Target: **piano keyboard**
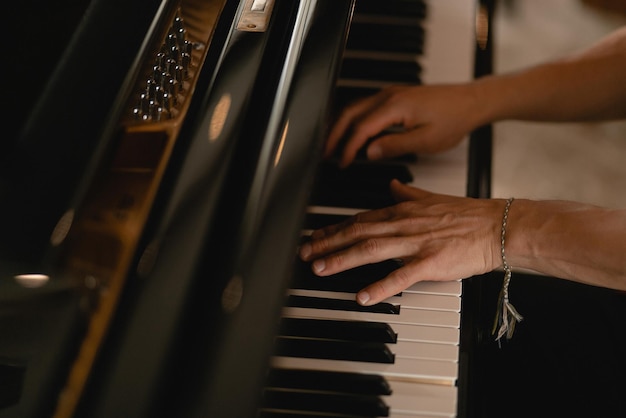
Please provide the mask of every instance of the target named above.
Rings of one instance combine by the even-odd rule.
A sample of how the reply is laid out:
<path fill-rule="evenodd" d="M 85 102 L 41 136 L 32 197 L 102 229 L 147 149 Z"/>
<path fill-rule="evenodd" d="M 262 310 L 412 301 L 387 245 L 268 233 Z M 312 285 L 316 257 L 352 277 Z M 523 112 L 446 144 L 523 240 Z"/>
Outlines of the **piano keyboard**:
<path fill-rule="evenodd" d="M 375 307 L 364 308 L 354 303 L 356 290 L 384 275 L 393 267 L 365 266 L 350 277 L 316 278 L 307 266 L 299 266 L 294 275 L 294 284 L 288 294 L 261 412 L 259 418 L 312 417 L 456 417 L 458 405 L 458 378 L 462 282 L 420 282 Z M 473 73 L 474 23 L 475 3 L 469 0 L 405 1 L 380 2 L 365 0 L 357 1 L 342 73 L 337 85 L 339 94 L 346 90 L 369 92 L 392 83 L 427 83 L 467 81 Z M 465 195 L 467 184 L 467 140 L 459 148 L 434 156 L 420 156 L 417 162 L 393 162 L 396 172 L 399 166 L 410 173 L 407 182 L 418 187 L 446 194 Z M 325 200 L 320 204 L 314 189 L 302 235 L 327 223 L 333 223 L 356 212 L 378 206 L 356 196 L 349 182 L 338 181 L 345 189 L 335 190 L 339 203 Z M 389 26 L 400 25 L 404 35 L 421 44 L 410 47 L 365 50 L 360 36 L 377 25 L 387 30 Z M 380 75 L 375 69 L 362 74 L 357 71 L 368 59 L 373 69 L 401 63 L 401 69 L 390 73 L 404 75 L 395 79 Z M 385 164 L 360 162 L 374 179 L 389 175 L 389 166 Z M 356 178 L 357 183 L 370 184 L 366 178 Z M 407 76 L 407 68 L 415 70 L 413 76 Z M 352 199 L 365 204 L 345 204 Z M 401 16 L 390 15 L 395 10 L 401 11 Z"/>

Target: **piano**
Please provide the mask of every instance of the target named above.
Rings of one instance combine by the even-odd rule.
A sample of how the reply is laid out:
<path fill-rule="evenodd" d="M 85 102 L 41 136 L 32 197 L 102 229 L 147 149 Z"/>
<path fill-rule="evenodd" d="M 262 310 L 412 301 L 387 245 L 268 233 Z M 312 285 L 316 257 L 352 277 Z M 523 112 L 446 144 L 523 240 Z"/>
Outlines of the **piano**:
<path fill-rule="evenodd" d="M 347 101 L 391 83 L 427 83 L 468 80 L 491 72 L 494 1 L 486 0 L 141 0 L 84 0 L 51 4 L 33 1 L 7 5 L 14 59 L 7 89 L 14 103 L 4 125 L 9 131 L 0 156 L 0 223 L 0 417 L 141 417 L 168 416 L 236 418 L 338 417 L 500 417 L 504 389 L 494 382 L 498 366 L 489 358 L 504 358 L 489 336 L 499 280 L 479 277 L 451 283 L 420 283 L 369 312 L 359 311 L 352 300 L 357 287 L 395 267 L 391 262 L 348 272 L 331 284 L 317 279 L 294 256 L 300 240 L 313 228 L 363 209 L 390 203 L 383 187 L 390 175 L 432 191 L 477 197 L 490 197 L 491 126 L 481 127 L 453 151 L 430 157 L 404 158 L 378 164 L 360 161 L 350 170 L 339 174 L 328 161 L 320 161 L 321 148 L 334 113 Z"/>

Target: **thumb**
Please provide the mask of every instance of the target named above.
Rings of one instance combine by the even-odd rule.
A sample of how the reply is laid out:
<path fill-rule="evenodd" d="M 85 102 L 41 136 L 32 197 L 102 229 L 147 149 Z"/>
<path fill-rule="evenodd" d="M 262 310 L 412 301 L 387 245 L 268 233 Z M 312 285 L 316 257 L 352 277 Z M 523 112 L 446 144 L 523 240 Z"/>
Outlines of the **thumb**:
<path fill-rule="evenodd" d="M 424 198 L 432 194 L 431 193 L 422 189 L 417 188 L 403 183 L 396 179 L 393 179 L 390 184 L 390 189 L 392 194 L 396 201 L 400 202 L 410 200 L 416 200 Z"/>

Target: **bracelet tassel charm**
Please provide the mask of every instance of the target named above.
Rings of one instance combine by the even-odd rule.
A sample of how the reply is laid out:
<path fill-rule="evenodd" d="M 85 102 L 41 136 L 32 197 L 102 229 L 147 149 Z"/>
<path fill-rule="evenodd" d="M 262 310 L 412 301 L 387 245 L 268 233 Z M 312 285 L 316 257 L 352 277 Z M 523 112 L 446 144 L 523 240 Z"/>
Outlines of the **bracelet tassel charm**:
<path fill-rule="evenodd" d="M 497 311 L 492 333 L 496 335 L 496 341 L 499 341 L 505 334 L 507 339 L 511 338 L 515 329 L 516 323 L 522 321 L 523 318 L 509 301 L 508 292 L 508 287 L 511 276 L 511 272 L 510 269 L 505 272 L 505 276 L 503 286 L 500 292 Z"/>
<path fill-rule="evenodd" d="M 505 247 L 506 229 L 509 209 L 514 198 L 509 198 L 506 202 L 501 229 L 501 254 L 505 275 L 501 291 L 499 295 L 498 306 L 494 323 L 492 334 L 496 335 L 496 341 L 500 342 L 501 339 L 505 334 L 507 339 L 511 338 L 515 329 L 516 323 L 522 321 L 523 317 L 521 316 L 510 302 L 508 293 L 512 272 L 510 267 L 507 262 L 505 254 Z"/>

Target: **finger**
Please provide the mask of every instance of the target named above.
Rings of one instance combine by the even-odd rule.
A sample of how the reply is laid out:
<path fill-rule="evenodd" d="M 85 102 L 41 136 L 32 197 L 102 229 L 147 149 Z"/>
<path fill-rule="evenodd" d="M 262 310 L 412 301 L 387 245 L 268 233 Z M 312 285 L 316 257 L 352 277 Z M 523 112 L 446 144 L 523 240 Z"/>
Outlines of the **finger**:
<path fill-rule="evenodd" d="M 360 119 L 353 124 L 352 129 L 346 142 L 340 163 L 341 166 L 347 166 L 353 161 L 359 149 L 371 138 L 375 137 L 387 129 L 397 125 L 403 126 L 403 118 L 401 113 L 396 109 L 389 106 L 379 106 L 375 103 L 377 105 L 361 115 Z"/>
<path fill-rule="evenodd" d="M 409 268 L 405 267 L 402 267 L 394 271 L 384 278 L 366 287 L 358 292 L 356 298 L 358 303 L 365 306 L 369 306 L 378 303 L 403 291 L 414 283 L 419 281 L 417 276 L 411 273 Z"/>
<path fill-rule="evenodd" d="M 411 130 L 400 133 L 390 133 L 382 135 L 372 141 L 367 148 L 366 153 L 369 160 L 375 160 L 388 159 L 405 155 L 418 153 L 420 150 L 420 138 L 415 136 L 419 131 L 419 129 L 415 130 Z"/>
<path fill-rule="evenodd" d="M 399 232 L 393 223 L 386 222 L 390 217 L 393 211 L 388 209 L 383 210 L 366 212 L 359 216 L 358 221 L 350 221 L 343 223 L 329 226 L 313 232 L 309 241 L 301 245 L 299 253 L 302 260 L 309 261 L 326 255 L 333 252 L 345 249 L 361 241 L 372 238 L 388 236 L 400 236 Z M 364 222 L 362 218 L 371 218 L 371 221 Z"/>
<path fill-rule="evenodd" d="M 335 122 L 327 139 L 325 146 L 324 156 L 327 158 L 331 157 L 341 140 L 343 138 L 347 136 L 354 121 L 360 118 L 360 114 L 367 113 L 372 108 L 376 106 L 378 102 L 377 96 L 371 96 L 359 100 L 345 107 L 338 118 Z"/>
<path fill-rule="evenodd" d="M 334 252 L 327 256 L 315 260 L 312 264 L 312 269 L 315 274 L 321 276 L 328 276 L 360 266 L 368 264 L 376 263 L 391 259 L 401 258 L 406 255 L 406 247 L 403 242 L 403 238 L 392 237 L 388 238 L 372 238 L 360 241 L 354 245 L 342 250 Z"/>
<path fill-rule="evenodd" d="M 360 212 L 339 223 L 325 226 L 312 232 L 311 238 L 318 239 L 332 235 L 348 228 L 357 223 L 367 223 L 384 222 L 395 217 L 395 211 L 393 207 L 385 207 L 383 208 Z"/>

